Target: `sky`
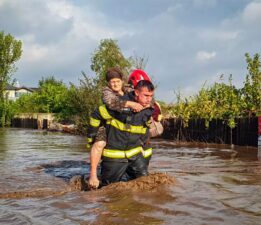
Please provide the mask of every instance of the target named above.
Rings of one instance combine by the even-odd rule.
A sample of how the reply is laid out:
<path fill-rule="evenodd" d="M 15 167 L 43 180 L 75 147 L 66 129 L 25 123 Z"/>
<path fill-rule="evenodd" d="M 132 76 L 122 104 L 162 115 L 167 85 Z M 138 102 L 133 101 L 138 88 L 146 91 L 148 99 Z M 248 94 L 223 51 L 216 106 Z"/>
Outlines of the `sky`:
<path fill-rule="evenodd" d="M 67 84 L 71 82 L 77 85 L 82 77 L 82 71 L 92 77 L 96 76 L 90 68 L 92 54 L 98 47 L 101 40 L 110 38 L 116 40 L 123 54 L 127 58 L 131 56 L 146 57 L 148 61 L 145 70 L 152 78 L 157 86 L 156 93 L 156 99 L 171 103 L 175 101 L 175 93 L 180 92 L 184 96 L 194 95 L 204 84 L 208 86 L 218 81 L 223 73 L 226 81 L 231 73 L 236 87 L 242 87 L 247 71 L 247 67 L 245 59 L 245 52 L 249 53 L 251 57 L 256 53 L 261 53 L 261 0 L 87 0 L 0 0 L 0 30 L 12 35 L 23 43 L 23 51 L 21 59 L 15 65 L 19 68 L 12 77 L 17 79 L 21 85 L 29 87 L 38 87 L 38 81 L 45 77 L 54 76 L 57 80 L 62 80 Z"/>

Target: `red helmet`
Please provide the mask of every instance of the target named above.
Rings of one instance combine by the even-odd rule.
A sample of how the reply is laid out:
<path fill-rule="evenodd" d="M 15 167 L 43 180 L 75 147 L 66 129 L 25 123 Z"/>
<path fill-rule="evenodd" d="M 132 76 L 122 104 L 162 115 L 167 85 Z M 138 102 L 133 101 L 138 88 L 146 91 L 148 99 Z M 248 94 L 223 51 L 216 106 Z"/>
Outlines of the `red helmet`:
<path fill-rule="evenodd" d="M 151 82 L 151 80 L 147 74 L 142 70 L 138 69 L 134 69 L 136 70 L 133 70 L 129 77 L 128 83 L 132 85 L 133 85 L 134 89 L 135 88 L 138 82 L 142 80 L 146 80 Z"/>

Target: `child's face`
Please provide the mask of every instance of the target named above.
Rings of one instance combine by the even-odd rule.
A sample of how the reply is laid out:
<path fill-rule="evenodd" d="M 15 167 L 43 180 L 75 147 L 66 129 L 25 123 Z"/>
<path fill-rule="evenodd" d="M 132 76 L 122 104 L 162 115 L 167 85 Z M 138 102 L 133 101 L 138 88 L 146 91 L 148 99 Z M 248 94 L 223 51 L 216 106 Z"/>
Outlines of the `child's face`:
<path fill-rule="evenodd" d="M 121 79 L 117 78 L 112 78 L 108 83 L 109 87 L 115 92 L 120 92 L 122 89 L 123 81 Z"/>

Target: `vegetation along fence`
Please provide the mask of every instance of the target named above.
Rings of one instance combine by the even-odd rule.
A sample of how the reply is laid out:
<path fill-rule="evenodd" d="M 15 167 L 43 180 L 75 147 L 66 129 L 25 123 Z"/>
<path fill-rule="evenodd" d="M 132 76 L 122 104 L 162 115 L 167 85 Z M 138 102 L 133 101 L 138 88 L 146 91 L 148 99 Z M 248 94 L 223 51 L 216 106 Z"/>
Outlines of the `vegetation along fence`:
<path fill-rule="evenodd" d="M 184 127 L 183 120 L 176 118 L 170 118 L 163 121 L 164 129 L 163 138 L 171 139 L 175 141 L 190 142 L 192 141 L 197 142 L 213 143 L 224 144 L 231 144 L 243 146 L 249 146 L 258 147 L 258 117 L 252 117 L 248 118 L 240 118 L 235 121 L 237 125 L 233 130 L 223 121 L 219 119 L 213 120 L 210 123 L 208 128 L 205 127 L 205 119 L 198 119 L 190 120 L 187 127 Z"/>

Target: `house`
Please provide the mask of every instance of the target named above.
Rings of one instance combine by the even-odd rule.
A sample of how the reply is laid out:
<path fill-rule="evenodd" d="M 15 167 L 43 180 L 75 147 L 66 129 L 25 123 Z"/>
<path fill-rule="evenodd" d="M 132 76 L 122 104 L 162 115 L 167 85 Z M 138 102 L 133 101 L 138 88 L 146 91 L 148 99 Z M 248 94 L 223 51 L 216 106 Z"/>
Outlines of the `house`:
<path fill-rule="evenodd" d="M 5 89 L 4 94 L 6 96 L 8 100 L 14 100 L 14 101 L 22 95 L 25 94 L 30 94 L 37 90 L 37 88 L 30 88 L 23 86 L 14 86 L 7 84 Z"/>

